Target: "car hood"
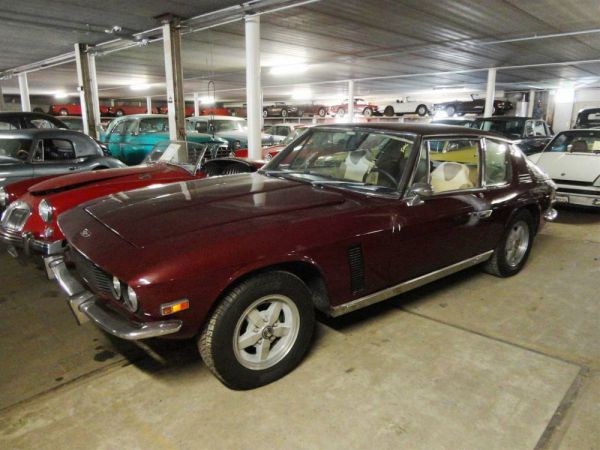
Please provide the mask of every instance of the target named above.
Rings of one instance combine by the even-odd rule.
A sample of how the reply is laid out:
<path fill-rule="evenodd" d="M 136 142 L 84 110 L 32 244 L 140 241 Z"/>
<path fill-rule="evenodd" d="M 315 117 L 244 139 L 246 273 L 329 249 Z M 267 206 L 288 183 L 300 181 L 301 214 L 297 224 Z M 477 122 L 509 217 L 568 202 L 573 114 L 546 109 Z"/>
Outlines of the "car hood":
<path fill-rule="evenodd" d="M 216 136 L 226 139 L 231 140 L 239 140 L 245 143 L 248 139 L 248 133 L 243 131 L 237 131 L 231 130 L 233 131 L 228 131 L 216 132 Z M 267 134 L 261 133 L 261 139 L 263 144 L 266 142 L 272 141 L 272 136 Z"/>
<path fill-rule="evenodd" d="M 152 187 L 114 194 L 100 199 L 84 207 L 87 212 L 126 241 L 139 248 L 175 237 L 180 238 L 184 235 L 215 227 L 223 233 L 228 233 L 224 226 L 245 221 L 267 218 L 268 216 L 283 215 L 288 212 L 335 205 L 345 201 L 343 194 L 318 189 L 302 183 L 272 178 L 256 173 L 174 183 L 155 188 Z"/>
<path fill-rule="evenodd" d="M 600 155 L 594 154 L 555 152 L 545 152 L 531 155 L 530 160 L 540 167 L 543 170 L 553 179 L 557 181 L 565 180 L 592 183 L 600 176 Z"/>
<path fill-rule="evenodd" d="M 91 185 L 95 185 L 99 183 L 114 181 L 122 182 L 124 178 L 130 177 L 138 181 L 141 177 L 152 176 L 152 174 L 164 171 L 165 166 L 161 164 L 154 164 L 152 165 L 144 165 L 128 168 L 118 168 L 72 174 L 55 177 L 32 185 L 27 189 L 30 193 L 35 195 L 50 192 L 54 192 L 80 188 Z"/>

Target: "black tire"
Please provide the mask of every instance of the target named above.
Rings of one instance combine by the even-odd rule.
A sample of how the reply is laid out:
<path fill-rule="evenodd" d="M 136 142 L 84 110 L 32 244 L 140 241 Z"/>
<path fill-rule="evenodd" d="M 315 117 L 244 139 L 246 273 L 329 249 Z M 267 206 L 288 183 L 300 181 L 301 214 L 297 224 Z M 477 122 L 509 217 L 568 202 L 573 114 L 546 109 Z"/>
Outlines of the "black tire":
<path fill-rule="evenodd" d="M 319 117 L 321 117 L 322 118 L 326 116 L 327 112 L 328 111 L 324 108 L 319 108 L 318 113 Z"/>
<path fill-rule="evenodd" d="M 347 112 L 343 109 L 345 108 L 339 108 L 337 112 L 337 116 L 340 117 L 344 117 L 346 113 Z"/>
<path fill-rule="evenodd" d="M 121 116 L 125 115 L 124 111 L 120 109 L 116 111 L 115 114 L 117 117 L 121 117 Z"/>
<path fill-rule="evenodd" d="M 416 110 L 416 114 L 422 117 L 426 116 L 428 113 L 429 112 L 427 106 L 422 104 L 423 105 L 419 105 Z"/>
<path fill-rule="evenodd" d="M 450 105 L 445 108 L 445 111 L 448 117 L 453 117 L 456 112 L 456 108 L 452 105 Z"/>
<path fill-rule="evenodd" d="M 300 118 L 304 116 L 304 111 L 300 110 L 299 110 L 297 115 L 299 116 L 297 117 L 301 117 Z"/>
<path fill-rule="evenodd" d="M 395 112 L 394 113 L 394 108 L 391 106 L 386 106 L 383 113 L 385 116 L 390 117 L 394 116 Z"/>
<path fill-rule="evenodd" d="M 282 109 L 281 112 L 281 117 L 285 118 L 288 116 L 288 112 L 287 109 Z"/>
<path fill-rule="evenodd" d="M 203 360 L 214 375 L 230 388 L 238 390 L 252 389 L 265 385 L 283 377 L 298 365 L 308 350 L 311 342 L 315 323 L 315 315 L 310 292 L 306 285 L 297 277 L 289 272 L 273 271 L 249 278 L 233 289 L 223 298 L 206 323 L 198 339 L 198 347 Z M 294 329 L 281 337 L 275 337 L 276 324 L 273 328 L 266 318 L 268 310 L 259 310 L 259 301 L 270 296 L 278 296 L 275 303 L 281 298 L 291 302 L 280 311 L 274 323 L 278 324 L 281 319 L 287 320 L 294 316 L 299 320 Z M 274 350 L 273 361 L 251 362 L 252 354 L 238 349 L 235 343 L 241 334 L 261 337 L 256 344 L 248 345 L 243 349 L 255 350 L 254 357 L 258 357 L 259 346 L 265 341 L 273 339 L 267 350 L 267 360 L 271 357 L 270 352 Z M 258 318 L 265 321 L 262 330 L 251 324 L 251 315 L 256 312 L 260 312 Z M 272 364 L 261 369 L 261 364 Z M 296 311 L 292 309 L 291 304 L 295 305 Z M 250 367 L 253 363 L 257 367 Z"/>
<path fill-rule="evenodd" d="M 67 116 L 68 114 L 68 110 L 63 108 L 59 110 L 59 115 L 62 116 Z"/>
<path fill-rule="evenodd" d="M 533 218 L 530 212 L 526 210 L 519 210 L 513 217 L 509 223 L 500 242 L 491 257 L 483 266 L 484 271 L 493 275 L 500 277 L 507 277 L 515 275 L 523 268 L 528 258 L 534 239 L 534 223 Z M 527 243 L 524 252 L 517 262 L 510 262 L 507 256 L 508 249 L 510 245 L 509 241 L 518 226 L 526 226 L 527 232 Z"/>
<path fill-rule="evenodd" d="M 267 118 L 268 116 L 268 111 L 265 109 L 262 114 L 263 114 L 263 118 Z"/>
<path fill-rule="evenodd" d="M 363 116 L 367 117 L 371 117 L 373 115 L 373 111 L 369 108 L 368 107 L 363 110 Z"/>

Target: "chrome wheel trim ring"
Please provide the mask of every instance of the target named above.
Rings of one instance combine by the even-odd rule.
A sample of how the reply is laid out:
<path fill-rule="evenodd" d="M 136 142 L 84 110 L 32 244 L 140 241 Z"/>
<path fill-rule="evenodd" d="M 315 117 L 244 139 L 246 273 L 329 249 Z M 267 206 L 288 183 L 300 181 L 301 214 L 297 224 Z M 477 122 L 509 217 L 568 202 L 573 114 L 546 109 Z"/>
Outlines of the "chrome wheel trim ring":
<path fill-rule="evenodd" d="M 517 267 L 522 261 L 528 249 L 530 236 L 529 235 L 529 229 L 528 224 L 524 221 L 518 221 L 512 225 L 506 240 L 505 251 L 505 256 L 507 264 L 512 268 Z"/>
<path fill-rule="evenodd" d="M 252 303 L 241 315 L 234 330 L 233 339 L 233 348 L 236 359 L 242 366 L 252 370 L 263 370 L 273 367 L 288 355 L 297 340 L 300 328 L 300 313 L 295 303 L 287 296 L 276 294 L 272 294 L 260 298 Z"/>

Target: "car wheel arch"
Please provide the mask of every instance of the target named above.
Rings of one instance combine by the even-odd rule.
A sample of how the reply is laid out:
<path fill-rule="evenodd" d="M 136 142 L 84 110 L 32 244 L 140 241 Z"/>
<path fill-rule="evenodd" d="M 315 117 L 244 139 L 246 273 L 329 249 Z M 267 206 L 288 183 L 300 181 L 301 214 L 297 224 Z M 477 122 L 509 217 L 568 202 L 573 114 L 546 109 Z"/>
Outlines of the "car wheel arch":
<path fill-rule="evenodd" d="M 269 272 L 278 271 L 284 271 L 296 276 L 303 281 L 311 292 L 313 304 L 317 310 L 327 313 L 330 311 L 330 304 L 326 281 L 325 277 L 322 270 L 313 260 L 309 261 L 301 259 L 277 262 L 267 265 L 252 267 L 246 267 L 239 270 L 230 277 L 225 288 L 222 289 L 216 300 L 211 307 L 211 310 L 233 289 L 248 279 L 255 276 Z"/>

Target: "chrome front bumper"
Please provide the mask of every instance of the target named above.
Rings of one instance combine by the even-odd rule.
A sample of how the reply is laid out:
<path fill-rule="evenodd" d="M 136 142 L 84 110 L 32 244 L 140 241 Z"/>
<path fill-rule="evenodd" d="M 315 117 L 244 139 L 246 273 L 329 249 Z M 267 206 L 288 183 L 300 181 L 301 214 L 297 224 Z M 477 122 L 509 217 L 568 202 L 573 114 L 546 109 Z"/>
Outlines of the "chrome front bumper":
<path fill-rule="evenodd" d="M 105 331 L 120 338 L 128 340 L 136 340 L 162 336 L 178 332 L 182 326 L 182 320 L 166 320 L 150 322 L 138 322 L 129 320 L 115 312 L 108 309 L 97 299 L 93 293 L 85 289 L 77 279 L 71 275 L 62 257 L 57 255 L 48 264 L 57 281 L 65 293 L 69 296 L 68 303 L 77 320 L 81 324 L 90 320 Z"/>
<path fill-rule="evenodd" d="M 32 233 L 23 233 L 10 230 L 0 227 L 0 240 L 7 245 L 23 249 L 26 255 L 31 255 L 33 252 L 45 255 L 51 255 L 63 253 L 63 248 L 62 241 L 60 240 L 49 242 L 34 239 Z"/>

